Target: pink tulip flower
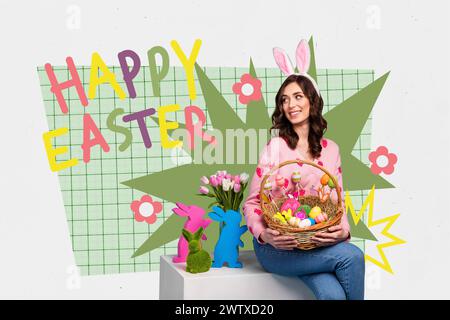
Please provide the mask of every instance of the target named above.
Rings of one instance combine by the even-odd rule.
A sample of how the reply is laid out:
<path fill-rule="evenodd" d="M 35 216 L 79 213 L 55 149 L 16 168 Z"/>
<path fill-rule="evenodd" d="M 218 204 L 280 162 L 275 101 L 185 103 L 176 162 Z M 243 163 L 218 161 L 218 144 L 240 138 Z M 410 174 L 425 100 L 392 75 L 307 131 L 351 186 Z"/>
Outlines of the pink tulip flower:
<path fill-rule="evenodd" d="M 199 188 L 199 193 L 204 194 L 209 194 L 209 189 L 207 187 L 203 186 Z"/>

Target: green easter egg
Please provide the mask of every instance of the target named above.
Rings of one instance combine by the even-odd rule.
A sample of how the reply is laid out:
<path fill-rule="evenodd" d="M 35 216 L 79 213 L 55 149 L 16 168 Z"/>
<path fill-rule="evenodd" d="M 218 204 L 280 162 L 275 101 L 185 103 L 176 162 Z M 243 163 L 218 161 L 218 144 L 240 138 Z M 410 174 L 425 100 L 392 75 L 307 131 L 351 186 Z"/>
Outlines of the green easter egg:
<path fill-rule="evenodd" d="M 332 179 L 330 178 L 328 181 L 328 186 L 333 189 L 334 187 L 335 189 L 335 185 Z"/>
<path fill-rule="evenodd" d="M 298 212 L 302 210 L 304 210 L 308 216 L 311 210 L 311 207 L 308 205 L 303 205 L 299 207 L 297 211 Z"/>

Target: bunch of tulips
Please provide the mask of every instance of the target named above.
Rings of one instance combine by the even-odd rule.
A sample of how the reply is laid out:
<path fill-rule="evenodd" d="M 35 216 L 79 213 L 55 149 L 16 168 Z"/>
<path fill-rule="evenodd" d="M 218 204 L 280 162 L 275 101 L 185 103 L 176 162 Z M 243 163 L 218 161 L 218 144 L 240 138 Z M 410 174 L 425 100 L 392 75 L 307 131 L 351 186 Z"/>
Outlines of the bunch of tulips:
<path fill-rule="evenodd" d="M 224 171 L 218 171 L 209 177 L 203 176 L 200 180 L 203 185 L 199 189 L 200 196 L 215 198 L 215 201 L 209 205 L 209 207 L 216 205 L 221 206 L 224 211 L 232 209 L 239 212 L 239 208 L 243 199 L 243 195 L 249 180 L 249 175 L 246 173 L 242 173 L 238 175 L 232 175 Z"/>

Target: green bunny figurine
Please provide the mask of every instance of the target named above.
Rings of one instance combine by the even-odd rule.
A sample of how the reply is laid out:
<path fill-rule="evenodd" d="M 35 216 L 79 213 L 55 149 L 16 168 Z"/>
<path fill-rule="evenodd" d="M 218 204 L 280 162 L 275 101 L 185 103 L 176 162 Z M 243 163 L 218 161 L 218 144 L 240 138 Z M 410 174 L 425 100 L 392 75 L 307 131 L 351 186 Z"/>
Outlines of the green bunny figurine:
<path fill-rule="evenodd" d="M 189 251 L 186 262 L 186 271 L 190 273 L 200 273 L 209 271 L 211 267 L 212 261 L 210 255 L 204 250 L 202 248 L 200 239 L 204 230 L 201 226 L 197 231 L 193 234 L 185 229 L 182 230 L 182 233 L 185 239 L 188 241 Z"/>

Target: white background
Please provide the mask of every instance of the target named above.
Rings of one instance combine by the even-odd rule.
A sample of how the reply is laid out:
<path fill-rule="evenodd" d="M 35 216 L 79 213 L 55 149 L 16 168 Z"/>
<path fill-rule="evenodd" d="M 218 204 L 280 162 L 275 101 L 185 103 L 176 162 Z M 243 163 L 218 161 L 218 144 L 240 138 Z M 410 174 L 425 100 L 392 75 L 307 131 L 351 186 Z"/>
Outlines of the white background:
<path fill-rule="evenodd" d="M 107 64 L 118 64 L 117 52 L 130 48 L 140 55 L 145 66 L 147 49 L 160 44 L 168 50 L 173 65 L 181 65 L 170 47 L 170 40 L 176 39 L 185 51 L 189 51 L 195 39 L 200 38 L 203 42 L 197 61 L 204 66 L 248 66 L 249 56 L 257 67 L 275 67 L 271 48 L 278 45 L 293 54 L 299 40 L 313 35 L 316 43 L 316 59 L 319 68 L 348 68 L 375 69 L 377 78 L 390 69 L 391 73 L 374 110 L 372 146 L 386 145 L 400 157 L 394 174 L 386 177 L 398 188 L 376 192 L 375 218 L 397 213 L 402 213 L 391 231 L 408 242 L 404 245 L 386 249 L 386 254 L 394 270 L 393 276 L 367 263 L 367 299 L 450 299 L 449 280 L 450 261 L 448 233 L 450 229 L 449 194 L 449 57 L 449 5 L 447 1 L 235 1 L 179 1 L 175 6 L 174 1 L 99 1 L 0 1 L 1 48 L 0 52 L 2 121 L 1 125 L 0 228 L 0 298 L 158 298 L 158 273 L 143 273 L 75 278 L 72 269 L 74 262 L 57 174 L 50 172 L 41 136 L 48 129 L 36 69 L 47 62 L 62 66 L 69 54 L 77 65 L 89 64 L 92 52 L 98 51 Z M 368 245 L 368 253 L 377 256 L 373 245 Z M 79 21 L 71 19 L 79 9 Z"/>

